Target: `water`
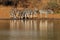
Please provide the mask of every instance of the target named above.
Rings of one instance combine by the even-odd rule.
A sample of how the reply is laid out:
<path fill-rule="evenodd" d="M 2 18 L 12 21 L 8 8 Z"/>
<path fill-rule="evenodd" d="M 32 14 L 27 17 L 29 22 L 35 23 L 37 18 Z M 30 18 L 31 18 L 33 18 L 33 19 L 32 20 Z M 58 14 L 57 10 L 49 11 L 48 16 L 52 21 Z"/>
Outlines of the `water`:
<path fill-rule="evenodd" d="M 60 20 L 0 20 L 0 40 L 60 40 Z"/>

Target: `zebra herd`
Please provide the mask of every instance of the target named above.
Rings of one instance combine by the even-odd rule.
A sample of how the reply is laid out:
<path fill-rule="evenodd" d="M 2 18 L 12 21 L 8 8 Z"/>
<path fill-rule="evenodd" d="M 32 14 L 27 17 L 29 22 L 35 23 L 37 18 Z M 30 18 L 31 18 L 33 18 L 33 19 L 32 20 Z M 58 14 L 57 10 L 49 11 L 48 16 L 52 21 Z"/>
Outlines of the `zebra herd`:
<path fill-rule="evenodd" d="M 15 8 L 12 8 L 10 11 L 10 18 L 21 18 L 25 19 L 31 17 L 32 19 L 32 15 L 39 14 L 37 13 L 42 14 L 40 15 L 41 17 L 44 12 L 45 13 L 47 17 L 47 14 L 51 13 L 52 15 L 53 13 L 53 11 L 51 10 L 43 10 L 33 9 L 35 10 L 27 9 L 28 8 L 21 10 L 19 10 Z M 30 15 L 30 16 L 29 17 L 29 15 Z"/>

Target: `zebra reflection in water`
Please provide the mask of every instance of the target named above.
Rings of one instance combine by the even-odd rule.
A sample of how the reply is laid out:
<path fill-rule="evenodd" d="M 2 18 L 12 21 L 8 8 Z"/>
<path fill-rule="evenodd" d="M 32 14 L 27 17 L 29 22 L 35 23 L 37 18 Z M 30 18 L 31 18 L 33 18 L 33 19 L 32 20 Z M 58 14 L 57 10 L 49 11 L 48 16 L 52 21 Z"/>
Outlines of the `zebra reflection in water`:
<path fill-rule="evenodd" d="M 20 20 L 10 20 L 10 36 L 11 36 L 15 37 L 15 34 L 17 39 L 19 37 L 20 39 L 20 36 L 23 36 L 24 38 L 28 36 L 29 38 L 33 37 L 35 38 L 33 39 L 38 38 L 41 40 L 45 40 L 45 39 L 49 40 L 47 39 L 51 38 L 51 40 L 54 40 L 52 38 L 54 37 L 53 32 L 54 34 L 53 30 L 54 32 L 53 27 L 53 21 L 45 20 L 24 20 L 26 21 Z M 18 33 L 18 34 L 17 35 L 17 33 Z M 21 34 L 22 33 L 24 34 Z M 29 35 L 26 35 L 27 34 Z M 11 37 L 11 38 L 12 38 L 13 37 Z"/>

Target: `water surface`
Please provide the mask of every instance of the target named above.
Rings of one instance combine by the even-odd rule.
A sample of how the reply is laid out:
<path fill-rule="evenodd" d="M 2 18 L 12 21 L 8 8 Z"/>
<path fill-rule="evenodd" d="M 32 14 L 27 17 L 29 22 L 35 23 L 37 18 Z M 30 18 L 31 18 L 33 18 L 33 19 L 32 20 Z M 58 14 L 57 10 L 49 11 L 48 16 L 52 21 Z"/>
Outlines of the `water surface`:
<path fill-rule="evenodd" d="M 0 20 L 0 40 L 60 40 L 60 20 Z"/>

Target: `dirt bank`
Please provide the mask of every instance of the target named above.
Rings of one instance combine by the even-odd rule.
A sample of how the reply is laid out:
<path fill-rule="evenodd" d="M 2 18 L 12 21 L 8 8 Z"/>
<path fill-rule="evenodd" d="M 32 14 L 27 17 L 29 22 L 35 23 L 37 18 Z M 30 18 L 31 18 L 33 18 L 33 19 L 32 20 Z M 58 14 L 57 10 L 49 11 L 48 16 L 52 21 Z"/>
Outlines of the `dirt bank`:
<path fill-rule="evenodd" d="M 6 7 L 7 6 L 0 6 L 0 18 L 10 18 L 9 11 L 10 13 L 11 7 L 10 6 Z M 40 14 L 36 14 L 36 17 L 39 18 L 60 18 L 60 14 L 48 14 L 47 17 L 44 13 L 41 17 Z M 21 9 L 21 8 L 20 7 L 20 9 Z"/>

